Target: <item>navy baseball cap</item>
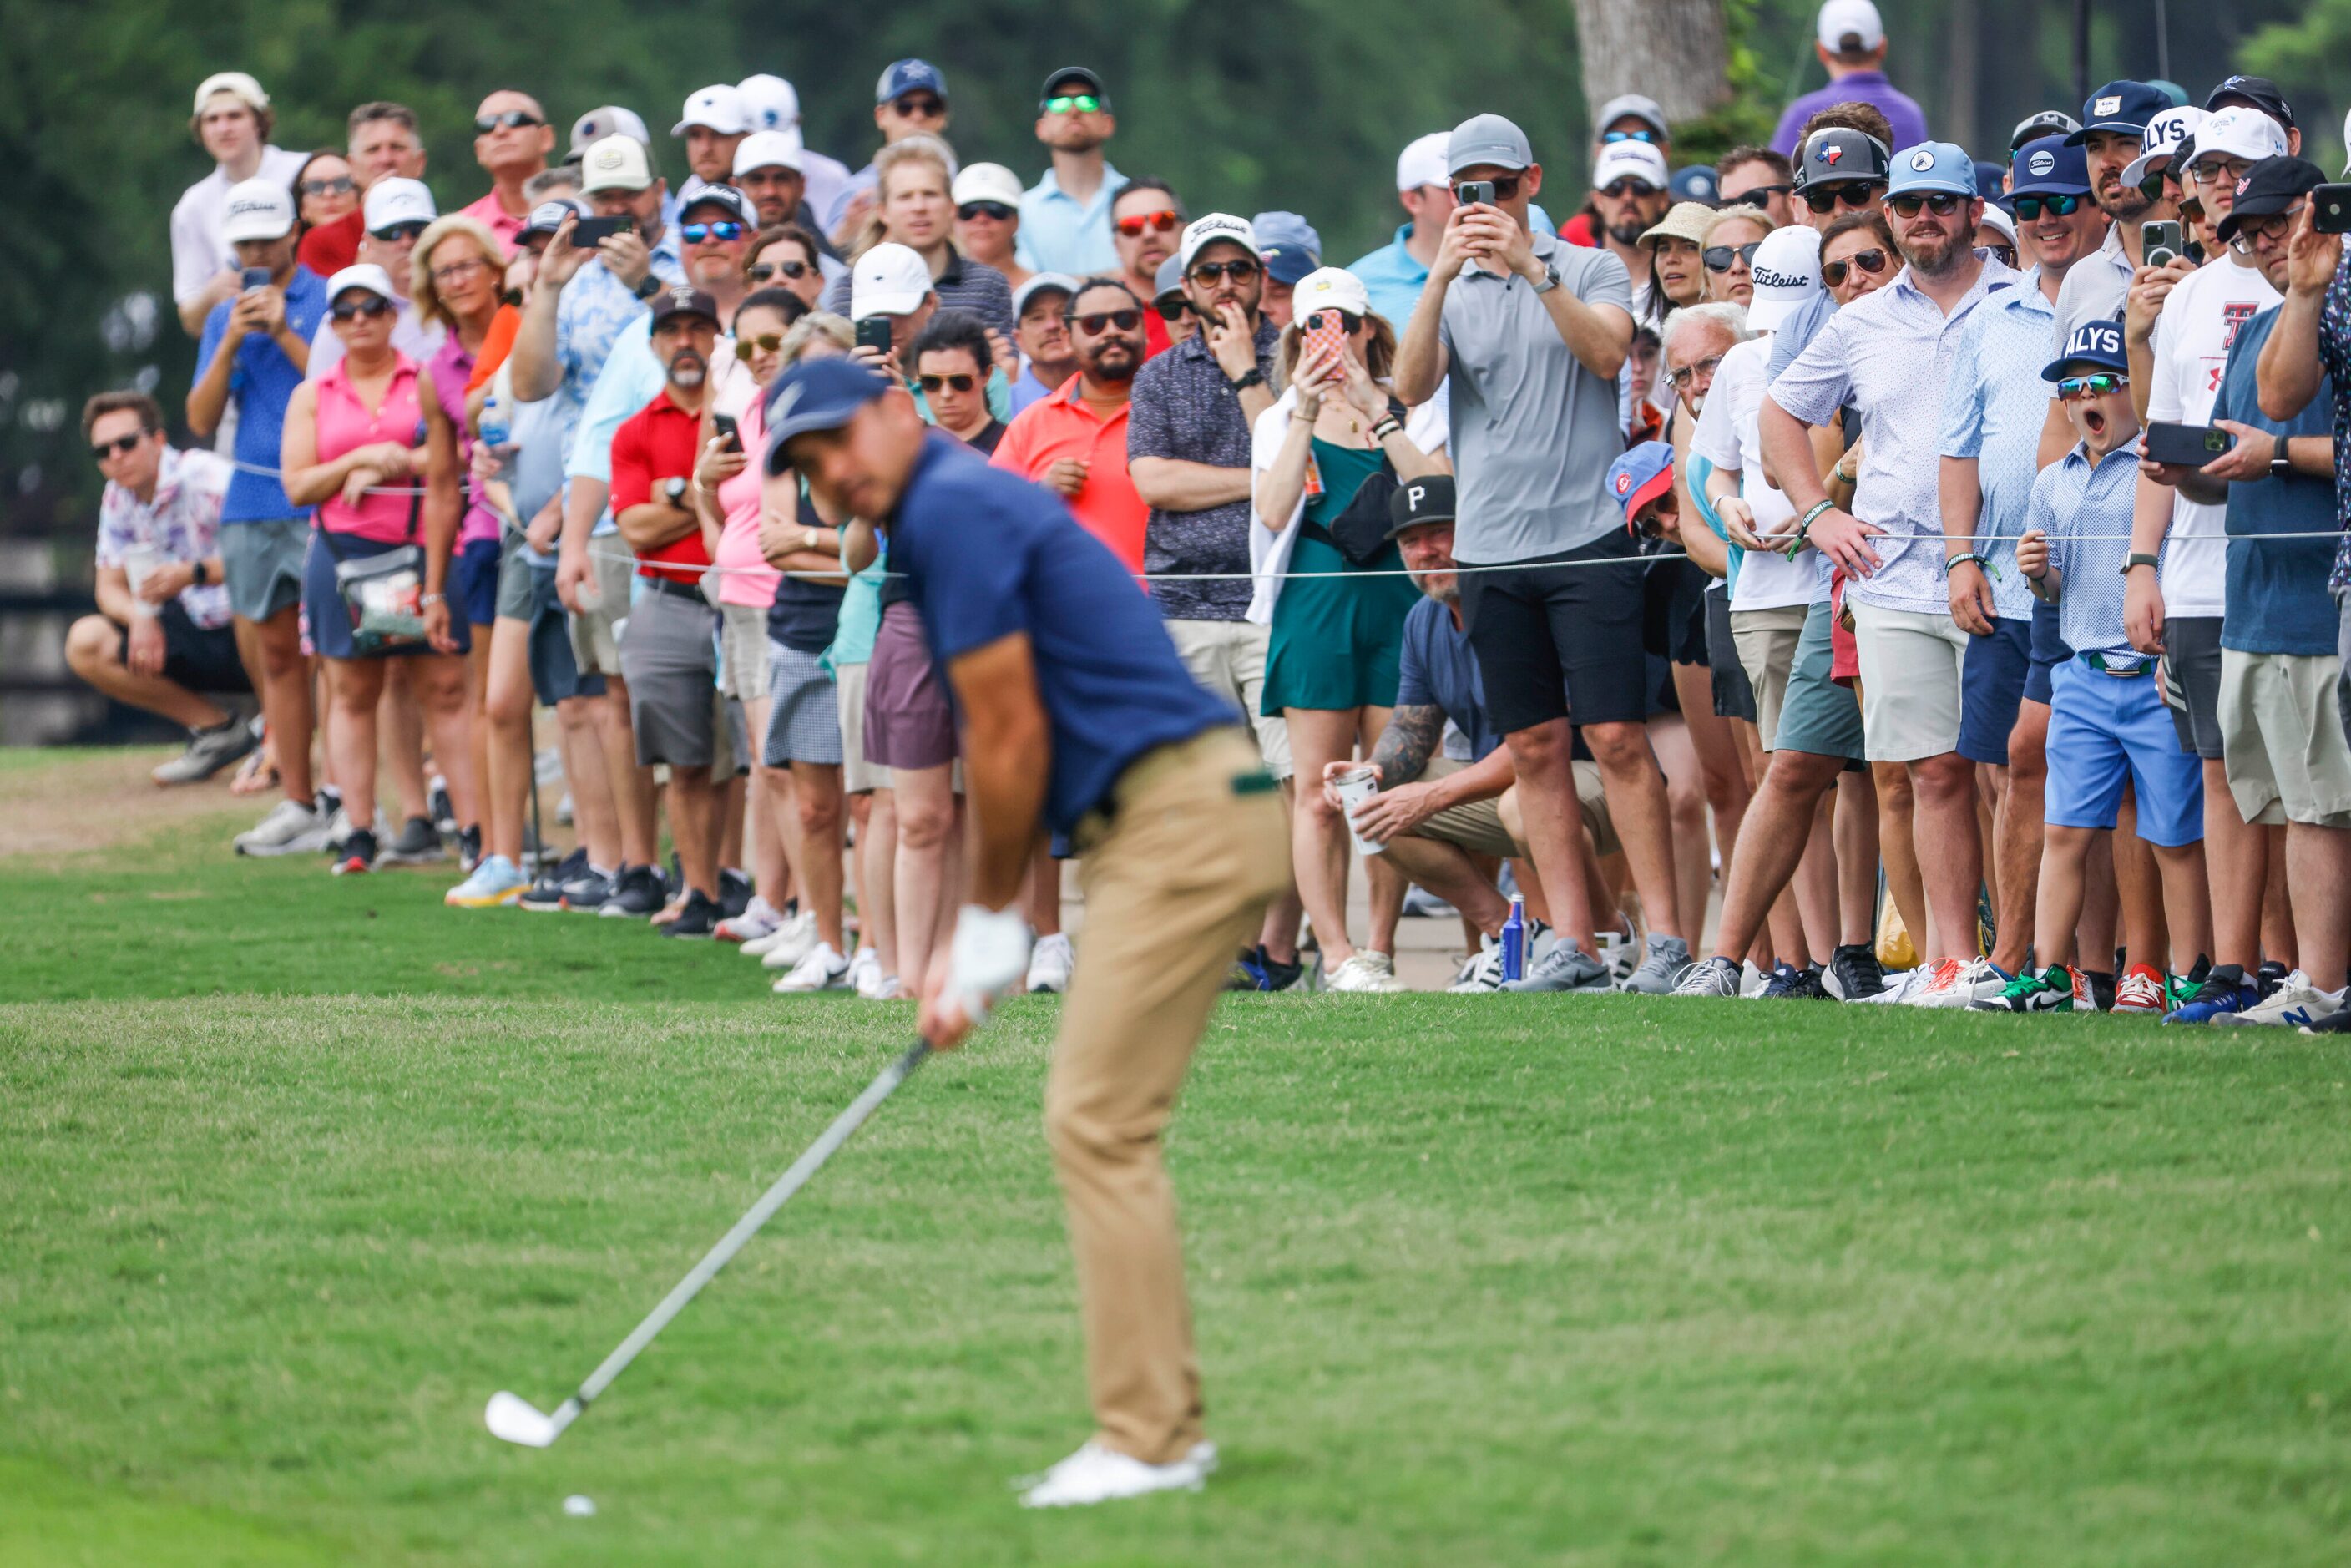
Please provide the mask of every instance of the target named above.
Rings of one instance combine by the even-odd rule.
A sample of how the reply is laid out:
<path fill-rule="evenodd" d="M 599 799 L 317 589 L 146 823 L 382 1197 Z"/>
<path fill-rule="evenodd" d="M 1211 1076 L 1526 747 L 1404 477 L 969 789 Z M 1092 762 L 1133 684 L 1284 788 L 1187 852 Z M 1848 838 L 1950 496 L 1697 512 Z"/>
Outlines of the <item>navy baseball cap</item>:
<path fill-rule="evenodd" d="M 1622 507 L 1628 530 L 1632 528 L 1638 510 L 1672 488 L 1674 452 L 1669 443 L 1648 440 L 1631 448 L 1613 462 L 1606 479 L 1611 493 Z"/>
<path fill-rule="evenodd" d="M 2072 367 L 2085 366 L 2127 373 L 2128 361 L 2124 345 L 2121 321 L 2110 319 L 2098 319 L 2080 323 L 2071 333 L 2060 356 L 2044 367 L 2041 373 L 2043 380 L 2054 383 L 2066 378 Z"/>
<path fill-rule="evenodd" d="M 1704 165 L 1692 165 L 1674 172 L 1670 176 L 1669 188 L 1677 201 L 1691 201 L 1712 206 L 1719 205 L 1719 182 L 1714 169 Z"/>
<path fill-rule="evenodd" d="M 799 362 L 778 376 L 768 390 L 766 414 L 768 435 L 765 469 L 769 476 L 779 475 L 790 467 L 784 447 L 789 440 L 801 434 L 841 429 L 860 408 L 885 394 L 890 383 L 851 357 L 829 355 Z"/>
<path fill-rule="evenodd" d="M 2087 195 L 2090 192 L 2085 152 L 2064 136 L 2052 134 L 2027 142 L 2017 151 L 2011 168 L 2013 183 L 2009 193 L 2011 197 L 2027 195 Z"/>
<path fill-rule="evenodd" d="M 2216 86 L 2207 99 L 2204 107 L 2210 112 L 2233 103 L 2241 103 L 2266 114 L 2289 130 L 2294 129 L 2296 124 L 2289 104 L 2278 86 L 2269 78 L 2233 74 Z"/>
<path fill-rule="evenodd" d="M 1853 182 L 1881 182 L 1887 178 L 1890 155 L 1883 143 L 1863 131 L 1835 126 L 1816 131 L 1802 147 L 1793 175 L 1794 191 L 1800 195 L 1813 187 Z"/>
<path fill-rule="evenodd" d="M 1896 152 L 1892 161 L 1886 200 L 1890 201 L 1911 193 L 1947 193 L 1973 199 L 1978 193 L 1973 159 L 1961 148 L 1950 142 L 1926 141 Z"/>
<path fill-rule="evenodd" d="M 925 60 L 911 57 L 892 62 L 882 73 L 877 82 L 875 100 L 877 104 L 889 102 L 912 91 L 929 89 L 944 102 L 949 98 L 943 72 L 938 68 Z"/>
<path fill-rule="evenodd" d="M 2111 132 L 2143 138 L 2148 122 L 2161 111 L 2173 106 L 2168 95 L 2150 84 L 2134 80 L 2116 80 L 2100 87 L 2085 100 L 2081 129 L 2072 133 L 2068 141 L 2078 145 L 2092 132 Z"/>

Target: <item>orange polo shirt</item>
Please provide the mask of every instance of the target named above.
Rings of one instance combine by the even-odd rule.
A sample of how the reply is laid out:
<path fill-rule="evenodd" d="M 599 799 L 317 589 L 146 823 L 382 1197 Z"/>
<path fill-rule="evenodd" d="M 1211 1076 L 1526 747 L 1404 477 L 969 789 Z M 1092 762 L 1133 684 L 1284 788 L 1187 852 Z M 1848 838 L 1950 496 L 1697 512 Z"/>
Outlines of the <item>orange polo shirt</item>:
<path fill-rule="evenodd" d="M 1088 464 L 1087 482 L 1067 504 L 1081 526 L 1109 547 L 1129 570 L 1141 574 L 1147 509 L 1133 485 L 1127 464 L 1128 406 L 1122 403 L 1107 420 L 1101 417 L 1078 395 L 1081 378 L 1074 375 L 1062 387 L 1020 412 L 1009 423 L 990 460 L 994 465 L 1040 483 L 1052 464 L 1067 458 Z"/>

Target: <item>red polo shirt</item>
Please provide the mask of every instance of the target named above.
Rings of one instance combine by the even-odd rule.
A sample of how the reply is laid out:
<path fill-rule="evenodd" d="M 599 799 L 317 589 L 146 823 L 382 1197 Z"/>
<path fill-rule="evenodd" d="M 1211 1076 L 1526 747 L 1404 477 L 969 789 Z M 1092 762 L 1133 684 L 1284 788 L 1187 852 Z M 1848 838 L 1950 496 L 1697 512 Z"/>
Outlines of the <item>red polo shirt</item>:
<path fill-rule="evenodd" d="M 676 405 L 666 387 L 645 407 L 616 429 L 611 447 L 610 506 L 615 517 L 629 507 L 668 499 L 659 490 L 671 476 L 691 479 L 699 450 L 699 416 Z M 712 563 L 698 526 L 667 544 L 639 552 L 639 575 L 691 581 Z"/>
<path fill-rule="evenodd" d="M 1081 378 L 1074 375 L 1060 390 L 1026 408 L 1011 421 L 989 461 L 996 466 L 1039 482 L 1055 462 L 1070 457 L 1088 464 L 1088 480 L 1076 497 L 1066 503 L 1080 523 L 1110 548 L 1130 571 L 1142 572 L 1147 508 L 1134 486 L 1127 463 L 1128 405 L 1122 403 L 1106 421 L 1079 396 Z"/>

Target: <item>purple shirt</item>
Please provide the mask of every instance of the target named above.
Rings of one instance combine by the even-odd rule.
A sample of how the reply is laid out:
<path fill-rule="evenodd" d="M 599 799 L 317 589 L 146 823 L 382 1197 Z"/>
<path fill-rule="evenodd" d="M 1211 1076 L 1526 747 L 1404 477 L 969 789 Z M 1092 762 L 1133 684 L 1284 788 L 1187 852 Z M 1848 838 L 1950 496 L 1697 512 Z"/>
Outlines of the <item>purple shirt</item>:
<path fill-rule="evenodd" d="M 1925 116 L 1917 102 L 1893 87 L 1883 72 L 1865 70 L 1852 73 L 1794 99 L 1784 111 L 1770 144 L 1792 160 L 1797 153 L 1800 130 L 1813 114 L 1835 104 L 1855 100 L 1869 103 L 1886 115 L 1894 137 L 1889 153 L 1911 147 L 1928 140 Z"/>
<path fill-rule="evenodd" d="M 465 409 L 465 389 L 476 357 L 464 348 L 457 332 L 451 330 L 428 364 L 436 396 L 455 432 L 461 489 L 465 504 L 457 541 L 459 548 L 480 539 L 498 539 L 503 527 L 498 512 L 476 493 L 470 468 L 474 439 L 468 428 Z"/>

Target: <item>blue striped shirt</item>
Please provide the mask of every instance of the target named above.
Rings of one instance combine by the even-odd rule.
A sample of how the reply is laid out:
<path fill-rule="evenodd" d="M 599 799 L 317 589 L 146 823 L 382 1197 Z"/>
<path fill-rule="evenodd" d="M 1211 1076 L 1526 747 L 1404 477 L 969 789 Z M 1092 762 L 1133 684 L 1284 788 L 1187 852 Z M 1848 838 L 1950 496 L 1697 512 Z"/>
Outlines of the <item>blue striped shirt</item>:
<path fill-rule="evenodd" d="M 2042 471 L 2033 483 L 2026 528 L 2046 532 L 2051 548 L 2050 567 L 2063 573 L 2059 606 L 2062 638 L 2076 653 L 2097 653 L 2137 659 L 2125 632 L 2123 565 L 2127 556 L 2138 468 L 2135 443 L 2125 444 L 2094 465 L 2079 442 L 2061 461 Z"/>
<path fill-rule="evenodd" d="M 2042 377 L 2054 307 L 2041 290 L 2039 268 L 2034 267 L 2013 288 L 1993 295 L 1970 315 L 1960 331 L 1946 382 L 1941 418 L 1940 454 L 1947 457 L 1977 459 L 1981 495 L 1975 549 L 1996 563 L 1991 583 L 1997 614 L 2003 619 L 2029 619 L 2032 600 L 2029 586 L 2013 563 L 2013 539 L 2023 530 L 2037 470 L 2038 447 L 2051 389 Z"/>

